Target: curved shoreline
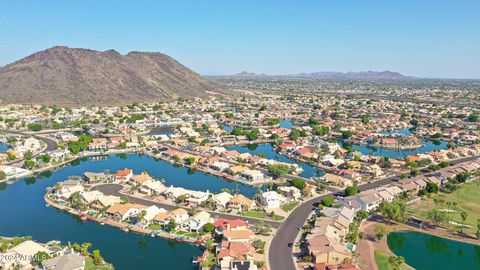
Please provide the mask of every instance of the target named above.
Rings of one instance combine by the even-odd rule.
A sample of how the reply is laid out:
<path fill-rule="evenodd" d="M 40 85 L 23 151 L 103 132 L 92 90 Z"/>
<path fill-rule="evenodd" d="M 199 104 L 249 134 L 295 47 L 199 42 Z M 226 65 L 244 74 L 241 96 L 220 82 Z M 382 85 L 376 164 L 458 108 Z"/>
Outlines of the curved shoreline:
<path fill-rule="evenodd" d="M 100 218 L 96 217 L 88 216 L 87 220 L 94 221 L 98 223 L 108 225 L 125 231 L 128 232 L 133 231 L 131 232 L 147 235 L 154 235 L 157 237 L 168 239 L 175 239 L 181 236 L 176 235 L 166 234 L 157 232 L 151 229 L 145 229 L 139 228 L 135 226 L 131 226 L 115 221 L 105 218 Z M 75 216 L 80 217 L 82 212 L 76 210 L 69 207 L 63 206 L 51 200 L 48 196 L 49 192 L 44 195 L 44 199 L 48 205 L 53 207 L 57 209 Z M 204 242 L 199 240 L 195 240 L 187 238 L 183 238 L 182 242 L 194 243 L 199 244 L 204 244 Z"/>

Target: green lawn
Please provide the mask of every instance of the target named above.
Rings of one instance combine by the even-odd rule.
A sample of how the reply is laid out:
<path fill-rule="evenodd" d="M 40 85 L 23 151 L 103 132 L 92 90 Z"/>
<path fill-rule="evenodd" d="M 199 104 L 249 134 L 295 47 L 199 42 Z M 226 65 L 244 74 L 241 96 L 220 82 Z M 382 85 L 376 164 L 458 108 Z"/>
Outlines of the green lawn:
<path fill-rule="evenodd" d="M 287 203 L 281 206 L 282 210 L 286 211 L 284 212 L 289 212 L 293 210 L 299 203 L 298 201 L 292 201 L 294 202 Z"/>
<path fill-rule="evenodd" d="M 275 215 L 277 214 L 273 215 L 272 219 L 276 221 L 279 221 L 284 219 L 286 217 L 279 215 Z"/>
<path fill-rule="evenodd" d="M 445 212 L 448 219 L 458 223 L 462 223 L 460 214 L 463 210 L 469 214 L 464 224 L 474 227 L 472 228 L 464 228 L 465 231 L 471 233 L 475 233 L 476 229 L 477 220 L 480 219 L 480 180 L 474 180 L 476 181 L 459 186 L 458 190 L 452 193 L 442 193 L 440 192 L 432 197 L 413 204 L 408 209 L 409 213 L 413 215 L 418 216 L 424 219 L 428 219 L 428 212 L 435 208 L 440 209 L 454 210 L 455 212 L 451 213 L 449 212 Z M 460 226 L 448 224 L 447 222 L 441 225 L 443 226 L 447 226 L 451 229 L 455 230 L 459 230 Z M 450 202 L 452 203 L 449 207 L 446 202 Z M 436 197 L 437 203 L 433 202 Z M 439 200 L 444 200 L 441 204 Z"/>
<path fill-rule="evenodd" d="M 389 255 L 382 251 L 376 250 L 374 253 L 375 261 L 379 270 L 391 270 L 391 268 L 388 261 Z M 403 265 L 399 268 L 402 270 L 404 270 L 406 269 L 405 265 Z"/>
<path fill-rule="evenodd" d="M 254 211 L 244 211 L 246 212 L 242 212 L 241 215 L 243 216 L 257 218 L 262 218 L 262 219 L 266 217 L 266 214 L 264 212 Z"/>
<path fill-rule="evenodd" d="M 150 224 L 148 227 L 149 229 L 157 231 L 163 230 L 163 226 L 162 225 L 154 224 Z"/>

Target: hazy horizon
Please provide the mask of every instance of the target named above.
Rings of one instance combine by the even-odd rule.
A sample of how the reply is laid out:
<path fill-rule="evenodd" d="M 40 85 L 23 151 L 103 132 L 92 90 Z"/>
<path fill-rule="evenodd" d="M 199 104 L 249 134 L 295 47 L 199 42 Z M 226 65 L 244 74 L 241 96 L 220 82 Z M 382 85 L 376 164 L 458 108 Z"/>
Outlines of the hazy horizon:
<path fill-rule="evenodd" d="M 169 2 L 144 1 L 140 4 L 136 2 L 96 1 L 89 0 L 80 2 L 30 1 L 0 2 L 2 13 L 0 20 L 0 67 L 41 50 L 60 45 L 104 51 L 112 48 L 124 54 L 130 51 L 157 51 L 169 55 L 200 74 L 215 75 L 230 75 L 244 71 L 279 75 L 331 71 L 339 72 L 378 71 L 391 71 L 422 78 L 459 79 L 480 79 L 480 27 L 480 16 L 476 15 L 480 7 L 480 1 L 414 1 L 388 2 L 371 0 L 365 1 L 306 1 L 301 4 L 288 1 L 264 1 L 260 2 L 222 1 L 199 2 L 195 1 Z"/>

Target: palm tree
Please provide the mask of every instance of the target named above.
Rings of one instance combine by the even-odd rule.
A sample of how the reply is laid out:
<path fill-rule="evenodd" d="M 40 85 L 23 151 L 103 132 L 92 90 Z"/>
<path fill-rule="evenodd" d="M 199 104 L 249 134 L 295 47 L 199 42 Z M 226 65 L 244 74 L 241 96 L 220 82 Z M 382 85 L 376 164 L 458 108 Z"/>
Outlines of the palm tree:
<path fill-rule="evenodd" d="M 463 210 L 460 214 L 462 222 L 461 228 L 461 232 L 463 233 L 463 229 L 464 223 L 466 220 L 468 216 L 468 213 L 464 211 Z"/>
<path fill-rule="evenodd" d="M 88 253 L 89 248 L 93 245 L 90 243 L 86 242 L 81 245 L 81 250 L 83 255 L 88 255 L 89 251 Z"/>
<path fill-rule="evenodd" d="M 389 264 L 393 270 L 399 270 L 401 265 L 405 262 L 404 257 L 400 256 L 390 256 L 388 259 Z"/>

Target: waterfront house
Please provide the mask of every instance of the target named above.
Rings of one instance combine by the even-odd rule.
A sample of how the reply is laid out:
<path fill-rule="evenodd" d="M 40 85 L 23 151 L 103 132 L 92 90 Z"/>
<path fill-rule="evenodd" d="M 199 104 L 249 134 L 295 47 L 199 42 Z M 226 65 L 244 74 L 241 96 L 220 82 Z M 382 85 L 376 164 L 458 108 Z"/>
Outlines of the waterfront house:
<path fill-rule="evenodd" d="M 104 195 L 97 198 L 97 199 L 92 202 L 91 206 L 90 206 L 92 210 L 94 210 L 98 212 L 117 203 L 120 203 L 121 199 L 119 197 L 111 195 Z"/>
<path fill-rule="evenodd" d="M 48 259 L 42 261 L 40 266 L 44 267 L 39 269 L 45 269 L 68 270 L 84 270 L 85 268 L 85 259 L 82 255 L 74 253 L 71 253 L 67 254 L 58 256 Z"/>
<path fill-rule="evenodd" d="M 281 205 L 287 201 L 286 198 L 275 191 L 268 191 L 262 193 L 259 198 L 260 204 L 264 206 L 268 209 L 275 208 L 279 208 Z"/>
<path fill-rule="evenodd" d="M 118 170 L 114 175 L 113 173 L 112 178 L 114 181 L 121 182 L 127 182 L 133 175 L 133 171 L 130 169 L 125 168 L 124 170 Z"/>
<path fill-rule="evenodd" d="M 198 205 L 202 203 L 203 202 L 208 200 L 210 195 L 209 191 L 207 189 L 207 192 L 197 191 L 187 191 L 187 202 L 188 202 L 192 205 Z"/>
<path fill-rule="evenodd" d="M 248 167 L 240 165 L 236 165 L 236 166 L 229 167 L 228 170 L 229 173 L 234 176 L 243 172 L 249 169 L 248 168 Z"/>
<path fill-rule="evenodd" d="M 1 269 L 33 269 L 32 261 L 39 252 L 44 252 L 50 256 L 53 254 L 50 250 L 39 244 L 31 240 L 27 240 L 9 249 L 4 253 L 0 255 L 1 261 L 0 259 L 0 263 Z"/>
<path fill-rule="evenodd" d="M 265 178 L 264 173 L 258 170 L 254 170 L 248 169 L 240 173 L 240 177 L 241 177 L 249 181 L 257 181 L 262 180 Z"/>
<path fill-rule="evenodd" d="M 218 210 L 222 210 L 226 208 L 227 204 L 233 197 L 232 195 L 226 192 L 220 192 L 222 193 L 215 194 L 212 198 L 212 202 L 216 205 L 217 209 Z"/>
<path fill-rule="evenodd" d="M 137 222 L 144 226 L 143 227 L 143 228 L 147 227 L 159 213 L 164 213 L 168 212 L 165 209 L 157 207 L 156 205 L 152 205 L 148 207 L 137 213 Z M 142 213 L 141 215 L 139 214 Z"/>
<path fill-rule="evenodd" d="M 158 181 L 146 181 L 140 188 L 140 192 L 148 195 L 161 194 L 163 194 L 167 189 L 167 188 L 162 182 Z"/>
<path fill-rule="evenodd" d="M 217 235 L 223 234 L 224 231 L 237 230 L 246 230 L 248 226 L 248 224 L 244 221 L 240 219 L 231 220 L 222 218 L 220 218 L 213 223 L 215 228 L 215 231 Z"/>
<path fill-rule="evenodd" d="M 180 225 L 184 228 L 188 229 L 190 231 L 200 231 L 204 225 L 210 222 L 211 220 L 211 216 L 208 212 L 204 211 L 201 211 L 189 218 L 184 222 Z"/>
<path fill-rule="evenodd" d="M 178 224 L 180 224 L 187 220 L 189 216 L 188 213 L 188 211 L 182 208 L 178 208 L 169 212 L 170 217 Z"/>
<path fill-rule="evenodd" d="M 255 235 L 251 230 L 247 229 L 243 230 L 228 230 L 223 232 L 223 237 L 226 241 L 233 242 L 241 242 L 245 243 L 250 242 L 254 240 Z"/>
<path fill-rule="evenodd" d="M 227 208 L 232 209 L 238 210 L 240 212 L 244 210 L 252 210 L 256 205 L 255 201 L 248 198 L 241 194 L 239 194 L 232 197 L 232 199 L 227 203 Z"/>
<path fill-rule="evenodd" d="M 79 196 L 80 196 L 80 200 L 81 198 L 85 203 L 89 205 L 93 203 L 94 201 L 103 196 L 104 196 L 102 192 L 95 190 L 91 191 L 81 192 Z"/>
<path fill-rule="evenodd" d="M 72 186 L 70 187 L 63 187 L 59 190 L 56 191 L 55 194 L 56 199 L 59 200 L 68 201 L 72 195 L 73 194 L 77 192 L 80 193 L 84 191 L 84 190 L 83 186 Z"/>
<path fill-rule="evenodd" d="M 218 258 L 222 264 L 228 263 L 234 260 L 251 260 L 256 253 L 255 250 L 251 244 L 247 242 L 238 242 L 222 241 L 221 245 L 218 248 Z"/>
<path fill-rule="evenodd" d="M 230 167 L 230 164 L 226 162 L 222 162 L 218 161 L 210 165 L 210 169 L 211 168 L 216 171 L 221 172 L 225 171 L 226 170 Z"/>
<path fill-rule="evenodd" d="M 141 186 L 147 183 L 151 182 L 155 181 L 154 180 L 148 173 L 144 172 L 143 173 L 138 175 L 134 175 L 128 179 L 127 184 L 131 185 L 132 186 Z"/>
<path fill-rule="evenodd" d="M 138 214 L 142 209 L 147 208 L 144 205 L 128 203 L 124 204 L 119 203 L 115 203 L 106 210 L 106 216 L 110 218 L 118 221 L 122 221 L 128 219 L 130 216 Z"/>
<path fill-rule="evenodd" d="M 105 182 L 109 180 L 109 176 L 108 176 L 104 173 L 85 172 L 83 178 L 85 182 L 92 184 Z"/>

